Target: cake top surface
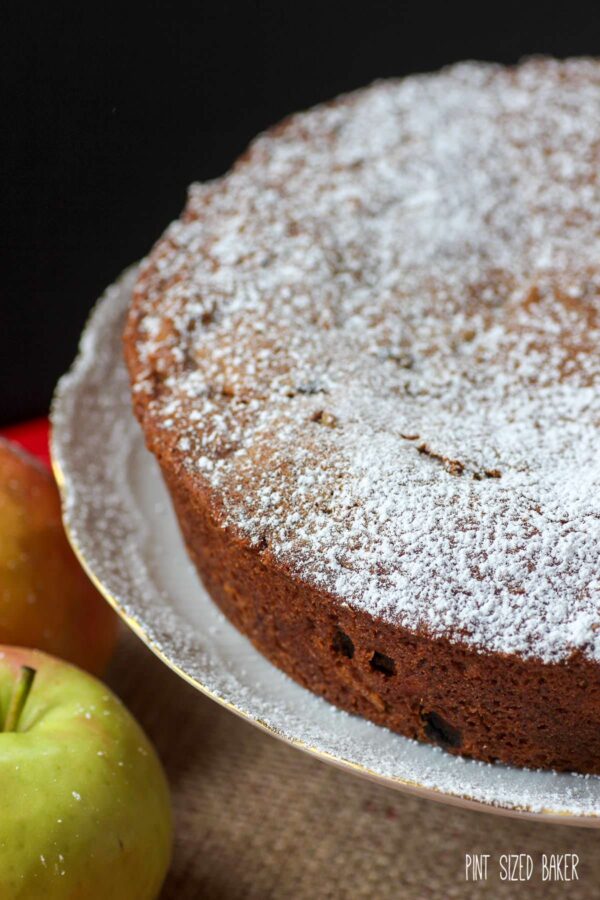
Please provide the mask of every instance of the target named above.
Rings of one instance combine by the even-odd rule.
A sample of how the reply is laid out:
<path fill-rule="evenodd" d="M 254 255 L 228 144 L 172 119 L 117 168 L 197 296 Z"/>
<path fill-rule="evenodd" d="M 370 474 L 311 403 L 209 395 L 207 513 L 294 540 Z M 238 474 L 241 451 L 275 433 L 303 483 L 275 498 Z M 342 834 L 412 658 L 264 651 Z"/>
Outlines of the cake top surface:
<path fill-rule="evenodd" d="M 439 73 L 386 81 L 293 117 L 258 138 L 229 174 L 211 183 L 192 186 L 182 219 L 172 224 L 142 265 L 127 326 L 128 358 L 136 401 L 153 449 L 167 450 L 193 483 L 210 486 L 219 517 L 273 562 L 341 600 L 387 620 L 466 641 L 480 648 L 554 660 L 578 650 L 600 660 L 600 183 L 600 62 L 532 59 L 512 69 L 477 63 L 459 64 Z"/>

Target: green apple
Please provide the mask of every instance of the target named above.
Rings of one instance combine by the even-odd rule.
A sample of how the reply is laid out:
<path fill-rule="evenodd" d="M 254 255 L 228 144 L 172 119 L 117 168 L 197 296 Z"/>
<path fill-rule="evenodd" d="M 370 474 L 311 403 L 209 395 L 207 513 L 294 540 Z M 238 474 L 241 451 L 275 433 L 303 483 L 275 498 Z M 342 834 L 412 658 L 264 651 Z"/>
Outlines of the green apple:
<path fill-rule="evenodd" d="M 79 669 L 42 652 L 0 645 L 0 866 L 0 900 L 59 900 L 150 900 L 157 897 L 170 861 L 172 833 L 169 793 L 164 775 L 154 749 L 139 726 L 116 696 L 98 680 Z"/>

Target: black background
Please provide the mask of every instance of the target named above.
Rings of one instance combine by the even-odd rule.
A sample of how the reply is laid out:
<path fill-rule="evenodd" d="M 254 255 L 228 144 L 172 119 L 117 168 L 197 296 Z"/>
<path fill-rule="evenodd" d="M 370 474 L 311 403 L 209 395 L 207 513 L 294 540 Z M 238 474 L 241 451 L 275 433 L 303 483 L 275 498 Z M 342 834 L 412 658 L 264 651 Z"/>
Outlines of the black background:
<path fill-rule="evenodd" d="M 600 11 L 591 14 L 570 4 L 480 4 L 478 14 L 462 12 L 455 3 L 394 3 L 210 2 L 152 4 L 40 3 L 16 3 L 2 14 L 3 167 L 2 268 L 0 283 L 0 425 L 46 412 L 56 379 L 70 364 L 81 328 L 94 300 L 125 266 L 146 253 L 168 222 L 181 211 L 188 182 L 221 175 L 257 132 L 292 111 L 381 77 L 433 69 L 464 57 L 512 62 L 530 53 L 600 54 Z"/>

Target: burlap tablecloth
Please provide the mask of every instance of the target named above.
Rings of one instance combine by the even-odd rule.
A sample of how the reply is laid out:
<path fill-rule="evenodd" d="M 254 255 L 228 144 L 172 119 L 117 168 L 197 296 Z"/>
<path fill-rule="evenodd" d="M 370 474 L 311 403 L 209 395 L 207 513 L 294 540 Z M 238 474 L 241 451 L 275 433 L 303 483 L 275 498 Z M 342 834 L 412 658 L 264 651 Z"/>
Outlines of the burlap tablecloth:
<path fill-rule="evenodd" d="M 164 900 L 306 898 L 378 898 L 565 897 L 589 899 L 600 896 L 600 831 L 546 825 L 467 811 L 410 797 L 374 784 L 317 761 L 255 729 L 188 686 L 155 657 L 134 636 L 124 631 L 108 677 L 112 686 L 138 718 L 157 747 L 166 769 L 172 791 L 176 833 L 173 863 L 163 891 Z M 539 873 L 528 883 L 500 882 L 497 861 L 502 853 L 530 853 L 537 863 L 542 853 L 579 853 L 578 882 L 542 882 Z M 465 852 L 492 854 L 488 882 L 475 884 L 464 882 Z"/>

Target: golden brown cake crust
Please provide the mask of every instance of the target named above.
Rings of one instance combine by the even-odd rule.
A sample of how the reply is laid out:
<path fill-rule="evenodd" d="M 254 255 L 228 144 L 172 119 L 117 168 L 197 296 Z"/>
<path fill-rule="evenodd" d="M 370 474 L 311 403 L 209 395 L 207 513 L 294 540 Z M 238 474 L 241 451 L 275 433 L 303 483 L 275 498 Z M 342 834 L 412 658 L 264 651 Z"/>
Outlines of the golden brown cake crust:
<path fill-rule="evenodd" d="M 596 179 L 600 142 L 589 122 L 600 121 L 600 66 L 593 61 L 533 61 L 513 70 L 469 63 L 436 75 L 383 83 L 286 121 L 253 144 L 228 177 L 193 189 L 181 222 L 173 224 L 142 266 L 124 337 L 135 411 L 165 477 L 190 554 L 210 593 L 231 621 L 273 662 L 302 684 L 340 706 L 399 732 L 481 760 L 600 773 L 599 462 L 595 447 L 600 414 L 597 395 L 600 279 L 598 273 L 600 199 Z"/>

